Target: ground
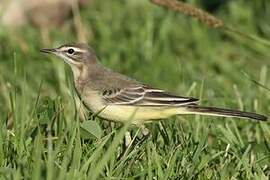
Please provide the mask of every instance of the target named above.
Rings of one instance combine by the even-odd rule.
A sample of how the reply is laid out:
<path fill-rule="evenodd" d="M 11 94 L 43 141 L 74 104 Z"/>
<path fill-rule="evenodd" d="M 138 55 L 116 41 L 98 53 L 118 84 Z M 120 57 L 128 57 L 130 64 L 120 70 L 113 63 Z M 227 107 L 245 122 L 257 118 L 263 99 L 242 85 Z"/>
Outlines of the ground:
<path fill-rule="evenodd" d="M 50 29 L 46 42 L 38 29 L 30 25 L 13 31 L 3 27 L 0 30 L 0 149 L 0 177 L 8 179 L 93 179 L 224 179 L 267 179 L 270 175 L 270 122 L 260 122 L 227 118 L 199 116 L 194 115 L 174 117 L 147 125 L 151 134 L 144 142 L 134 141 L 135 146 L 125 150 L 122 141 L 126 130 L 130 129 L 133 135 L 140 134 L 137 127 L 122 126 L 116 123 L 110 123 L 89 114 L 89 121 L 82 123 L 75 107 L 74 97 L 75 93 L 72 82 L 72 75 L 69 67 L 60 60 L 40 53 L 40 48 L 57 46 L 66 43 L 79 41 L 77 32 L 73 25 L 73 20 L 69 20 L 62 28 L 57 27 Z M 145 0 L 120 0 L 114 1 L 100 0 L 87 7 L 82 9 L 80 19 L 86 32 L 86 38 L 96 51 L 103 64 L 117 71 L 150 85 L 167 90 L 178 95 L 198 97 L 201 104 L 212 106 L 227 107 L 261 113 L 269 116 L 270 108 L 270 57 L 269 52 L 270 26 L 269 22 L 270 12 L 268 8 L 270 4 L 268 0 L 254 1 L 235 0 L 210 8 L 211 12 L 222 19 L 229 26 L 250 35 L 263 38 L 265 43 L 224 31 L 210 28 L 187 16 L 158 7 Z M 206 7 L 198 1 L 186 1 L 202 7 Z"/>

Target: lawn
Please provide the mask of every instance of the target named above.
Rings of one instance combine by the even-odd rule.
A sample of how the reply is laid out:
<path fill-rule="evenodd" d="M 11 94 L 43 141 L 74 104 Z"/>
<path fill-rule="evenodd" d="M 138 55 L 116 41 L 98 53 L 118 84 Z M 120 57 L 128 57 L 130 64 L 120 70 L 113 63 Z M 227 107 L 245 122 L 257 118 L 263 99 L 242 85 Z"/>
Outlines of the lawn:
<path fill-rule="evenodd" d="M 259 122 L 239 119 L 189 115 L 174 117 L 146 125 L 150 129 L 151 135 L 143 141 L 137 127 L 108 122 L 90 114 L 87 122 L 80 122 L 81 118 L 75 107 L 72 74 L 68 66 L 59 59 L 41 54 L 38 49 L 54 47 L 79 40 L 71 18 L 61 27 L 50 28 L 46 43 L 38 29 L 30 25 L 12 31 L 0 26 L 0 179 L 174 179 L 268 179 L 270 175 L 270 122 Z M 269 46 L 253 39 L 220 29 L 212 29 L 192 18 L 152 4 L 146 0 L 97 0 L 92 4 L 80 10 L 80 19 L 86 32 L 85 37 L 87 41 L 96 51 L 101 61 L 104 65 L 152 86 L 164 89 L 178 95 L 199 97 L 201 104 L 212 106 L 225 107 L 261 113 L 269 116 L 270 108 L 270 61 Z M 188 0 L 193 4 L 208 10 L 225 21 L 227 25 L 247 34 L 265 39 L 270 39 L 270 0 L 255 1 L 235 0 L 227 1 L 214 6 L 204 1 Z M 123 144 L 124 133 L 128 128 L 132 133 L 133 137 L 137 137 L 132 147 L 126 149 Z"/>

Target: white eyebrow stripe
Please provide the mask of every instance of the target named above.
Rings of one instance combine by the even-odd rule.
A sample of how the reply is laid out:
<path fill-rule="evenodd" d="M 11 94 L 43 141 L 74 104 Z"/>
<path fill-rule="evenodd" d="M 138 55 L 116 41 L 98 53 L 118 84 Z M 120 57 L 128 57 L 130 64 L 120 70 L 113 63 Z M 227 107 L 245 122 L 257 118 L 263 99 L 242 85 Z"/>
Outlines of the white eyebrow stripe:
<path fill-rule="evenodd" d="M 74 51 L 77 52 L 86 52 L 86 50 L 85 49 L 81 49 L 76 47 L 73 47 Z"/>
<path fill-rule="evenodd" d="M 66 51 L 71 48 L 74 49 L 75 52 L 79 52 L 83 53 L 87 51 L 87 50 L 75 47 L 69 46 L 71 47 L 63 47 L 63 51 Z"/>

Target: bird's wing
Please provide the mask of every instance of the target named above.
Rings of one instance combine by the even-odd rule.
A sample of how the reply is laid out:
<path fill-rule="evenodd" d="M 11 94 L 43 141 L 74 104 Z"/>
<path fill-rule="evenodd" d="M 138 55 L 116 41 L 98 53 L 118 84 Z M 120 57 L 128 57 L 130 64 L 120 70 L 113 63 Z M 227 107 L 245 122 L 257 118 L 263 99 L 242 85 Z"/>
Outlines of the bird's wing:
<path fill-rule="evenodd" d="M 194 103 L 194 102 L 198 101 L 198 99 L 190 97 L 184 97 L 172 95 L 162 90 L 154 88 L 150 88 L 146 86 L 137 86 L 133 87 L 125 88 L 122 89 L 118 88 L 106 90 L 105 89 L 102 93 L 103 98 L 107 103 L 117 105 L 127 105 L 146 106 L 180 106 Z"/>

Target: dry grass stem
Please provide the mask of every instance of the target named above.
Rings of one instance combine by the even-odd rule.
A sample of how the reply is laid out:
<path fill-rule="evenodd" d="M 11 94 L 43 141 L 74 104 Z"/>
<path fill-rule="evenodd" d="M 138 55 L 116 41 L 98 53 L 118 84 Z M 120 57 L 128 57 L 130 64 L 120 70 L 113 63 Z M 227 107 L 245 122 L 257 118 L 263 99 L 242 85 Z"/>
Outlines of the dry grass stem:
<path fill-rule="evenodd" d="M 203 10 L 186 3 L 180 1 L 174 0 L 149 0 L 153 3 L 157 5 L 166 7 L 175 11 L 181 12 L 189 16 L 191 16 L 198 19 L 200 21 L 210 27 L 215 28 L 219 28 L 224 27 L 224 22 L 214 16 Z"/>

